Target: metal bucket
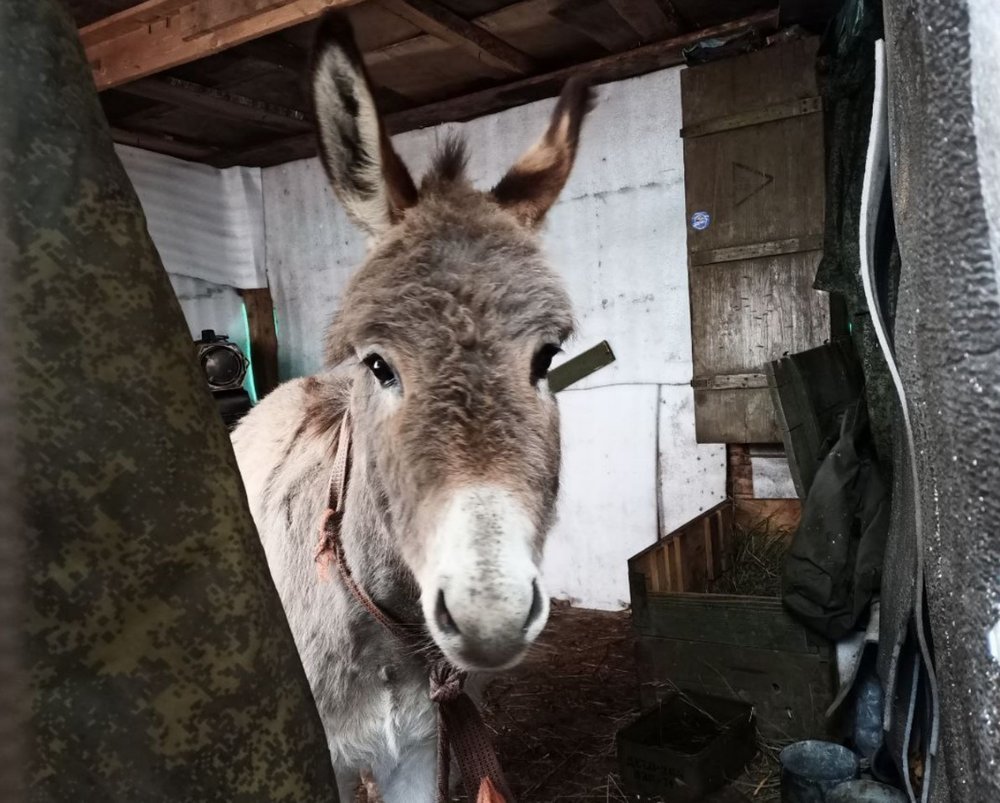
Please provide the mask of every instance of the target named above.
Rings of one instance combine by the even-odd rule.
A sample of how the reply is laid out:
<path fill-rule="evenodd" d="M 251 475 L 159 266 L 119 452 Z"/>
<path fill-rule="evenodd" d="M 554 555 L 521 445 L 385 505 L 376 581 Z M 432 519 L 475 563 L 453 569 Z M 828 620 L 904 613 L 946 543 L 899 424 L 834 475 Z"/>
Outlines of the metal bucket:
<path fill-rule="evenodd" d="M 808 740 L 792 744 L 782 750 L 779 756 L 781 767 L 781 803 L 829 803 L 831 793 L 837 786 L 857 778 L 859 773 L 859 758 L 850 750 L 838 744 L 815 740 Z"/>
<path fill-rule="evenodd" d="M 854 780 L 838 785 L 827 797 L 828 803 L 907 803 L 907 796 L 902 792 L 892 787 L 871 780 Z"/>

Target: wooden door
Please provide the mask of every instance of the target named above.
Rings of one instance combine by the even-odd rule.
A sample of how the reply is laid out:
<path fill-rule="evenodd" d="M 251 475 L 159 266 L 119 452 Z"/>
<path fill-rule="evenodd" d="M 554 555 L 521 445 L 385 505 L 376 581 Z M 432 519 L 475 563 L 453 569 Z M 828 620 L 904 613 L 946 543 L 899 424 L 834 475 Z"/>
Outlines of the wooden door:
<path fill-rule="evenodd" d="M 767 384 L 765 365 L 774 358 L 821 345 L 831 334 L 828 294 L 811 289 L 821 252 L 824 217 L 824 160 L 821 104 L 816 85 L 814 63 L 818 39 L 808 38 L 684 71 L 681 76 L 691 315 L 697 441 L 704 443 L 774 443 L 782 441 Z"/>

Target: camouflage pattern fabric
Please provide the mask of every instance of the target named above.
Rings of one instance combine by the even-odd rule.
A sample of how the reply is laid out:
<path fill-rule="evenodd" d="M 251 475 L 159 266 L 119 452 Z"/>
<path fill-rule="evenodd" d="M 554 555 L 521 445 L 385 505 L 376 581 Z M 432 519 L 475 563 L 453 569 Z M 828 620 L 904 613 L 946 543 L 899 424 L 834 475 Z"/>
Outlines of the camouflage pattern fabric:
<path fill-rule="evenodd" d="M 0 196 L 5 198 L 4 231 L 14 280 L 1 311 L 14 345 L 18 420 L 19 490 L 27 533 L 25 599 L 25 665 L 30 683 L 30 739 L 27 745 L 27 800 L 150 803 L 161 801 L 337 801 L 337 792 L 322 727 L 255 532 L 226 432 L 196 366 L 182 314 L 148 235 L 140 206 L 116 156 L 72 21 L 53 0 L 3 0 L 0 4 Z"/>

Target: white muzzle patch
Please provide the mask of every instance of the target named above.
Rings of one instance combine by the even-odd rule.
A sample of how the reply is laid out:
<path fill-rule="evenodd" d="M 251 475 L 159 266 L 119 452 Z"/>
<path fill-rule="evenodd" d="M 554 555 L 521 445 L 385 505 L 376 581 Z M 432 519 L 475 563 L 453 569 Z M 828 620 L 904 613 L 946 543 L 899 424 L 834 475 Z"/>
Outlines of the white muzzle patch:
<path fill-rule="evenodd" d="M 422 606 L 431 634 L 449 659 L 465 669 L 500 669 L 515 665 L 546 624 L 549 605 L 534 558 L 535 526 L 523 507 L 510 492 L 495 486 L 472 486 L 455 491 L 444 504 L 421 579 Z"/>

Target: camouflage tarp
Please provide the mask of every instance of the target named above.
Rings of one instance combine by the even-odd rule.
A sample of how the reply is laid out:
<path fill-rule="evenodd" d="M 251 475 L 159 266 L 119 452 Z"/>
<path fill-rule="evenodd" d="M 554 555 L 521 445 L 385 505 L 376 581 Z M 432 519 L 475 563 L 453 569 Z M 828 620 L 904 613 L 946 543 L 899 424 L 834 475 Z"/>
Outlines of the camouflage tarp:
<path fill-rule="evenodd" d="M 195 363 L 183 317 L 149 236 L 138 201 L 118 161 L 73 24 L 54 0 L 3 0 L 0 6 L 0 196 L 4 198 L 4 231 L 14 281 L 4 294 L 3 320 L 10 330 L 15 358 L 19 492 L 27 534 L 25 593 L 25 664 L 30 684 L 30 734 L 27 751 L 28 800 L 151 803 L 159 801 L 337 801 L 325 738 L 252 522 L 227 435 Z"/>

